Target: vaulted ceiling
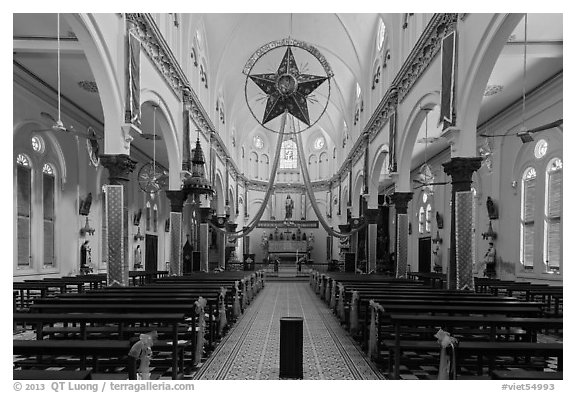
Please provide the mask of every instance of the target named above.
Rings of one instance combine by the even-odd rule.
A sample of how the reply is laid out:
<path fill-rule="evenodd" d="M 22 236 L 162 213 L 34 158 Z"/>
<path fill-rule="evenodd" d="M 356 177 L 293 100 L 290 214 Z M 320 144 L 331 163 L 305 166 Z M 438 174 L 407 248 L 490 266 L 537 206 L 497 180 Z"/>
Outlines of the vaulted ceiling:
<path fill-rule="evenodd" d="M 289 37 L 307 42 L 319 49 L 326 58 L 334 71 L 330 104 L 325 115 L 317 125 L 333 144 L 339 145 L 344 131 L 343 123 L 351 124 L 354 110 L 356 83 L 369 87 L 379 18 L 387 22 L 393 15 L 387 14 L 187 14 L 182 16 L 182 31 L 192 34 L 201 33 L 208 60 L 207 68 L 211 79 L 211 96 L 215 98 L 221 91 L 225 98 L 228 126 L 250 133 L 258 124 L 247 108 L 244 93 L 246 77 L 241 71 L 254 51 L 268 42 Z M 56 59 L 56 14 L 14 14 L 13 34 L 14 38 L 14 72 L 35 80 L 55 92 L 57 84 Z M 527 51 L 525 89 L 529 91 L 561 71 L 563 66 L 563 35 L 562 14 L 529 14 L 528 21 Z M 62 19 L 61 39 L 62 95 L 82 111 L 87 124 L 95 126 L 104 121 L 98 92 L 90 91 L 89 85 L 78 83 L 84 81 L 95 81 L 83 51 L 70 28 Z M 524 25 L 522 21 L 510 38 L 496 64 L 488 85 L 495 86 L 496 94 L 485 96 L 479 119 L 480 124 L 520 98 L 522 93 L 523 68 Z M 137 139 L 132 144 L 152 157 L 153 145 L 151 141 Z M 143 108 L 144 128 L 152 132 L 152 108 Z M 440 141 L 428 145 L 427 158 L 445 148 Z M 422 161 L 424 144 L 416 144 L 414 165 Z M 167 166 L 163 144 L 159 144 L 158 161 Z M 441 131 L 431 126 L 427 135 L 432 138 Z M 422 138 L 425 132 L 423 124 L 418 140 Z M 212 108 L 206 108 L 208 113 L 214 113 Z"/>

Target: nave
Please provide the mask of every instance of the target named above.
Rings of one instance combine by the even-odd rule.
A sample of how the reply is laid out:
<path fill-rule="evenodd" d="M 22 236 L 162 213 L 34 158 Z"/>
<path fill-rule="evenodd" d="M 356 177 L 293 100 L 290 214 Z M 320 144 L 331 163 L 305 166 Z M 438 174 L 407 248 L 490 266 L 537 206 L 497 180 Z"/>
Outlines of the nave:
<path fill-rule="evenodd" d="M 341 379 L 345 380 L 378 379 L 385 379 L 383 375 L 361 350 L 332 314 L 330 310 L 314 293 L 307 282 L 278 282 L 270 281 L 246 313 L 201 368 L 193 379 L 217 380 L 222 379 L 241 379 L 274 380 L 279 379 L 280 318 L 291 316 L 303 317 L 303 380 L 326 380 Z"/>
<path fill-rule="evenodd" d="M 280 379 L 279 318 L 301 315 L 304 319 L 304 379 L 562 379 L 563 305 L 563 14 L 559 13 L 249 13 L 194 13 L 25 13 L 13 15 L 13 210 L 14 378 L 211 379 Z M 451 374 L 439 367 L 441 355 L 453 342 L 439 328 L 459 339 L 458 363 Z"/>

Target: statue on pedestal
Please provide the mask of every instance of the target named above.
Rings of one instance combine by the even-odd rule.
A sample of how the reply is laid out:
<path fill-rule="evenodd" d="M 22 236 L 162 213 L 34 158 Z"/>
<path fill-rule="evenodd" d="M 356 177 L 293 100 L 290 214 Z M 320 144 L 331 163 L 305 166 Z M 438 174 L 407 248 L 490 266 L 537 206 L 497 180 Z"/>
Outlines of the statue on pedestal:
<path fill-rule="evenodd" d="M 285 205 L 286 211 L 285 215 L 285 219 L 291 219 L 292 217 L 293 210 L 294 206 L 294 202 L 291 198 L 289 194 L 286 199 Z"/>

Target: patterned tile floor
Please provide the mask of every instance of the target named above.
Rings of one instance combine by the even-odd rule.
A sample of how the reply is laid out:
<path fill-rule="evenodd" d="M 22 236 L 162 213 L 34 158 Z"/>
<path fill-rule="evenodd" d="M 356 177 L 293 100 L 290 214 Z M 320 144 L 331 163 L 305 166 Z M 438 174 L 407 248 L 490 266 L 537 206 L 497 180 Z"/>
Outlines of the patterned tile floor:
<path fill-rule="evenodd" d="M 383 374 L 367 358 L 321 300 L 312 291 L 307 282 L 267 282 L 266 286 L 206 361 L 191 378 L 196 379 L 219 380 L 228 379 L 279 380 L 280 317 L 304 317 L 303 334 L 303 380 L 336 380 L 385 379 Z"/>

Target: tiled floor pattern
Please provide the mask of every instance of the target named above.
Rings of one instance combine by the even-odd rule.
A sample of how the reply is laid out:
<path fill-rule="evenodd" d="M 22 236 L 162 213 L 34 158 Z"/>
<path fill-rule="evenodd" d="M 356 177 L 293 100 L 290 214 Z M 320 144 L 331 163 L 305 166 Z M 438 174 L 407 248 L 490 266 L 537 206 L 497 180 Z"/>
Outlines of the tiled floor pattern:
<path fill-rule="evenodd" d="M 371 363 L 333 316 L 330 311 L 312 291 L 307 283 L 289 282 L 268 282 L 263 290 L 212 354 L 192 378 L 209 380 L 226 379 L 279 380 L 280 317 L 304 317 L 303 334 L 303 376 L 304 380 L 357 379 L 384 379 L 383 374 Z"/>

